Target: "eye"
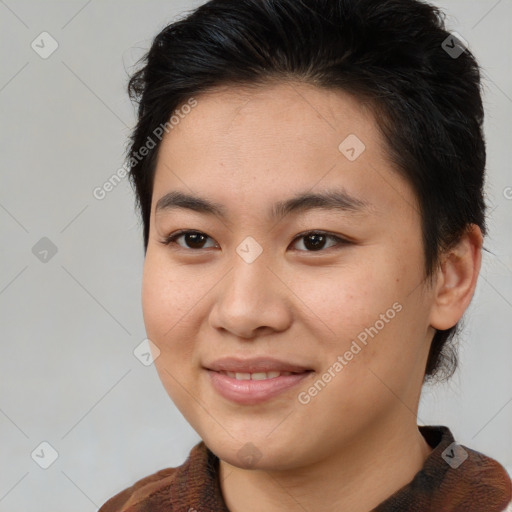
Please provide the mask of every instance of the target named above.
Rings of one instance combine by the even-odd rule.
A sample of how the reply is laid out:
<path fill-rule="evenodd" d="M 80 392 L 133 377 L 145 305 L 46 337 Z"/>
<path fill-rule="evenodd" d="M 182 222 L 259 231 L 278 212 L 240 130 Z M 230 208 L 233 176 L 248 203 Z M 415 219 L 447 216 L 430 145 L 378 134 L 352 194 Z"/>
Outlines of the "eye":
<path fill-rule="evenodd" d="M 297 250 L 305 252 L 318 252 L 336 246 L 346 245 L 351 242 L 338 236 L 319 231 L 311 231 L 299 234 L 294 240 L 292 245 L 301 242 L 302 248 Z M 193 230 L 181 230 L 168 236 L 161 242 L 165 245 L 169 245 L 173 244 L 185 249 L 201 249 L 210 248 L 204 244 L 209 239 L 213 241 L 209 236 L 202 232 Z M 210 247 L 219 247 L 215 243 Z M 333 243 L 326 245 L 329 240 Z M 183 243 L 178 242 L 182 238 Z"/>
<path fill-rule="evenodd" d="M 204 244 L 206 240 L 210 238 L 209 236 L 204 233 L 198 231 L 188 230 L 181 230 L 166 237 L 162 242 L 165 245 L 169 245 L 174 244 L 185 249 L 202 249 L 207 248 Z M 182 245 L 176 241 L 182 238 L 186 245 Z"/>
<path fill-rule="evenodd" d="M 306 248 L 306 252 L 316 252 L 336 246 L 345 245 L 350 243 L 349 241 L 338 236 L 319 231 L 310 231 L 312 232 L 303 233 L 299 235 L 294 239 L 294 243 L 302 242 L 301 246 Z M 326 247 L 326 242 L 329 240 L 335 242 Z"/>

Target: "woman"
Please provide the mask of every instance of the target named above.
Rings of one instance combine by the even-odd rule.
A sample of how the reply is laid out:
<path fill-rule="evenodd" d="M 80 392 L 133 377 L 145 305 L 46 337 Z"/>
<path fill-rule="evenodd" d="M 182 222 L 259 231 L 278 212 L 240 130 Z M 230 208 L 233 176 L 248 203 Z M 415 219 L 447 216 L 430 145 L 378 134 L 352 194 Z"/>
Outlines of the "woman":
<path fill-rule="evenodd" d="M 503 467 L 495 460 L 457 443 L 446 426 L 417 426 L 417 410 L 423 382 L 450 376 L 456 365 L 450 341 L 474 293 L 481 262 L 482 239 L 485 233 L 483 112 L 477 63 L 460 38 L 446 31 L 437 8 L 415 0 L 212 0 L 157 34 L 142 69 L 131 78 L 129 92 L 139 103 L 139 119 L 131 140 L 129 166 L 144 226 L 145 261 L 142 294 L 144 319 L 159 376 L 175 404 L 202 439 L 181 467 L 165 469 L 141 480 L 108 501 L 100 511 L 340 511 L 504 511 L 512 500 L 511 482 Z"/>

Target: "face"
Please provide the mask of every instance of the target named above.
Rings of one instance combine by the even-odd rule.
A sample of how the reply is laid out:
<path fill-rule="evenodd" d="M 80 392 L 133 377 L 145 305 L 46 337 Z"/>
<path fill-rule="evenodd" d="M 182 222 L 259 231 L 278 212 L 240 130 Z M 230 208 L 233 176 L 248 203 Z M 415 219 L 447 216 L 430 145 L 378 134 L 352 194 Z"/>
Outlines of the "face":
<path fill-rule="evenodd" d="M 299 467 L 341 451 L 379 430 L 416 422 L 415 414 L 433 330 L 428 321 L 434 297 L 424 280 L 424 260 L 418 203 L 408 183 L 396 172 L 388 159 L 374 118 L 365 106 L 347 94 L 298 83 L 265 85 L 258 88 L 220 88 L 196 97 L 197 103 L 162 140 L 155 174 L 149 238 L 144 269 L 142 299 L 147 336 L 161 351 L 155 362 L 161 380 L 174 403 L 212 451 L 225 461 L 239 467 L 283 468 Z"/>

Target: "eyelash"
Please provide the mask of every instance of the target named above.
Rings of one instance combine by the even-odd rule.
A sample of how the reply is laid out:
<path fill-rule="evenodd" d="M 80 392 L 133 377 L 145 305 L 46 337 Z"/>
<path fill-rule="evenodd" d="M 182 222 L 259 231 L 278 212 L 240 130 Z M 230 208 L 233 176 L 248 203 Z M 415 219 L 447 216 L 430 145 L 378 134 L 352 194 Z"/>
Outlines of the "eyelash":
<path fill-rule="evenodd" d="M 292 244 L 301 239 L 313 234 L 322 235 L 337 242 L 336 244 L 326 249 L 320 249 L 316 251 L 308 250 L 299 250 L 299 252 L 307 252 L 311 253 L 324 252 L 330 249 L 334 249 L 345 245 L 352 244 L 349 240 L 336 235 L 331 234 L 327 232 L 318 230 L 311 230 L 313 231 L 304 232 L 299 234 L 293 239 Z M 167 246 L 176 245 L 176 248 L 191 251 L 198 252 L 205 249 L 203 248 L 196 249 L 183 247 L 176 243 L 176 240 L 183 235 L 192 234 L 196 234 L 205 235 L 206 237 L 212 239 L 205 233 L 194 230 L 181 230 L 167 236 L 161 243 Z"/>

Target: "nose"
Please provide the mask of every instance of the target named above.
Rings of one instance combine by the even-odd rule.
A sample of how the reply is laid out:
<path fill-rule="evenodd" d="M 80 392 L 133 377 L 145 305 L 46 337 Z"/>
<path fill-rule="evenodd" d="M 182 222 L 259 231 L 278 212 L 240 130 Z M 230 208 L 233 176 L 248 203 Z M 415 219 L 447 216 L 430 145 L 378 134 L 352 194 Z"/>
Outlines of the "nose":
<path fill-rule="evenodd" d="M 210 326 L 218 330 L 224 330 L 240 338 L 249 339 L 267 334 L 286 330 L 290 326 L 292 319 L 292 310 L 291 291 L 286 285 L 264 256 L 262 255 L 249 264 L 235 253 L 232 260 L 232 269 L 214 289 L 216 291 L 215 300 L 209 315 Z"/>

